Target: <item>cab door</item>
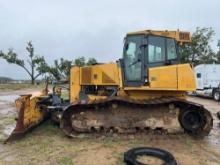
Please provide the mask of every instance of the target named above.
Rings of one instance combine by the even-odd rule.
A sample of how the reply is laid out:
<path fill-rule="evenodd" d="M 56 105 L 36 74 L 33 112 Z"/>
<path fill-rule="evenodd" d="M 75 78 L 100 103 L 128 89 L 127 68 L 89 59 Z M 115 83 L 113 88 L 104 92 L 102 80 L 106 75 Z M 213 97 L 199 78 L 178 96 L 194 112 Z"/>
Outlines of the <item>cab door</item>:
<path fill-rule="evenodd" d="M 144 63 L 143 65 L 144 57 L 144 47 L 142 46 L 143 44 L 143 36 L 131 36 L 127 37 L 125 42 L 124 51 L 123 65 L 122 70 L 123 70 L 124 86 L 139 86 L 143 85 L 144 81 L 144 75 L 143 71 Z"/>

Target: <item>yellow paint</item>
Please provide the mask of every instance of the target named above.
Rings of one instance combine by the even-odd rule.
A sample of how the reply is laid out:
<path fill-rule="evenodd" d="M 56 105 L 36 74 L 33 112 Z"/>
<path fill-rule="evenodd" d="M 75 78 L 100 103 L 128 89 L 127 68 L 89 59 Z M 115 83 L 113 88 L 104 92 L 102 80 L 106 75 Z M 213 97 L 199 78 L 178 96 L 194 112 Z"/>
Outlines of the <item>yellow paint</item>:
<path fill-rule="evenodd" d="M 195 91 L 196 89 L 195 79 L 193 71 L 193 68 L 188 64 L 179 64 L 177 65 L 171 65 L 158 67 L 154 67 L 149 69 L 149 85 L 146 84 L 145 86 L 137 87 L 125 87 L 124 90 L 144 90 L 167 91 Z"/>
<path fill-rule="evenodd" d="M 91 95 L 87 95 L 90 101 L 91 100 L 102 99 L 106 99 L 108 97 L 104 96 L 99 96 Z"/>
<path fill-rule="evenodd" d="M 70 88 L 71 90 L 71 102 L 79 99 L 79 93 L 82 86 L 94 85 L 97 86 L 116 86 L 118 89 L 118 95 L 120 96 L 136 98 L 148 99 L 154 97 L 170 96 L 174 96 L 181 97 L 185 95 L 186 91 L 195 91 L 195 80 L 192 68 L 189 64 L 185 64 L 171 65 L 156 67 L 149 68 L 147 72 L 148 74 L 148 82 L 138 87 L 124 87 L 122 72 L 122 70 L 117 63 L 110 63 L 106 64 L 97 65 L 82 67 L 73 67 L 71 70 Z M 134 35 L 152 35 L 166 37 L 174 39 L 180 44 L 191 42 L 190 32 L 178 31 L 168 31 L 144 30 L 142 31 L 132 32 L 127 34 L 127 36 Z M 93 95 L 89 95 L 89 99 L 99 99 L 101 96 Z"/>
<path fill-rule="evenodd" d="M 168 89 L 177 90 L 177 65 L 169 65 L 171 66 L 166 66 L 151 68 L 149 70 L 149 87 L 153 89 L 154 88 L 163 89 L 170 90 Z"/>
<path fill-rule="evenodd" d="M 118 71 L 119 83 L 119 88 L 123 88 L 123 84 L 122 71 L 121 67 L 118 67 Z"/>
<path fill-rule="evenodd" d="M 178 90 L 185 91 L 195 91 L 196 89 L 196 85 L 195 81 L 196 82 L 194 74 L 193 69 L 189 64 L 181 64 L 183 65 L 178 65 Z"/>
<path fill-rule="evenodd" d="M 90 76 L 89 83 L 82 82 L 81 74 L 84 72 L 80 72 L 84 67 L 80 68 L 80 71 L 79 71 L 78 67 L 73 67 L 71 70 L 71 101 L 74 101 L 78 99 L 79 92 L 80 90 L 80 86 L 87 85 L 94 85 L 98 86 L 100 85 L 105 86 L 109 86 L 113 85 L 118 87 L 118 96 L 135 98 L 142 99 L 146 99 L 155 98 L 166 96 L 182 97 L 185 96 L 186 91 L 195 91 L 195 80 L 193 70 L 189 64 L 185 64 L 171 65 L 150 68 L 148 72 L 149 76 L 149 82 L 142 86 L 138 87 L 124 87 L 122 81 L 121 68 L 116 64 L 105 64 L 93 66 L 85 67 L 90 70 Z M 109 76 L 115 83 L 102 83 L 102 78 L 103 72 Z M 89 95 L 89 99 L 93 100 L 103 98 L 103 97 L 93 95 Z M 97 76 L 95 81 L 92 77 L 95 73 Z M 78 82 L 80 78 L 81 82 Z"/>
<path fill-rule="evenodd" d="M 70 98 L 71 102 L 72 102 L 78 99 L 79 97 L 79 93 L 81 89 L 80 82 L 80 67 L 74 66 L 76 67 L 72 67 L 70 71 Z"/>
<path fill-rule="evenodd" d="M 111 63 L 107 64 L 103 64 L 90 66 L 82 67 L 80 69 L 80 84 L 85 85 L 114 85 L 119 84 L 118 69 L 117 64 L 115 63 Z"/>
<path fill-rule="evenodd" d="M 144 31 L 131 32 L 127 34 L 127 36 L 134 35 L 153 35 L 165 37 L 172 38 L 176 40 L 179 44 L 182 44 L 191 42 L 191 37 L 189 32 L 182 31 L 176 30 L 178 31 L 170 31 L 166 30 L 164 31 L 148 30 L 142 30 Z"/>
<path fill-rule="evenodd" d="M 128 97 L 134 99 L 146 100 L 151 99 L 159 98 L 164 97 L 174 97 L 185 98 L 186 94 L 186 92 L 184 91 L 175 91 L 159 90 L 134 90 L 136 89 L 132 90 L 124 90 L 122 89 L 118 91 L 118 96 L 124 97 Z"/>
<path fill-rule="evenodd" d="M 31 99 L 31 95 L 26 95 L 22 96 L 16 100 L 16 107 L 19 112 L 22 102 L 25 102 L 24 117 L 23 123 L 24 127 L 24 128 L 28 128 L 39 123 L 39 122 L 43 120 L 45 112 L 39 109 L 39 106 L 38 108 L 37 104 L 39 101 L 40 97 L 32 97 Z"/>
<path fill-rule="evenodd" d="M 116 63 L 110 63 L 108 64 L 103 64 L 90 66 L 82 67 L 73 66 L 71 69 L 70 74 L 70 100 L 71 102 L 75 101 L 79 99 L 79 94 L 82 85 L 93 85 L 112 86 L 117 86 L 120 82 L 119 69 Z"/>

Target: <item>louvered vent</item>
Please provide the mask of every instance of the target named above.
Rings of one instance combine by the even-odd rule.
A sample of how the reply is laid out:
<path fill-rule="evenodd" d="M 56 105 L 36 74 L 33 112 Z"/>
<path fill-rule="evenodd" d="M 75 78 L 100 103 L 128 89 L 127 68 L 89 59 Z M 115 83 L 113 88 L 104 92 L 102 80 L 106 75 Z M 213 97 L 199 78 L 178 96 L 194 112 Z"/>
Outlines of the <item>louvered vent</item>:
<path fill-rule="evenodd" d="M 186 32 L 180 32 L 179 35 L 179 39 L 182 40 L 190 40 L 190 33 Z"/>

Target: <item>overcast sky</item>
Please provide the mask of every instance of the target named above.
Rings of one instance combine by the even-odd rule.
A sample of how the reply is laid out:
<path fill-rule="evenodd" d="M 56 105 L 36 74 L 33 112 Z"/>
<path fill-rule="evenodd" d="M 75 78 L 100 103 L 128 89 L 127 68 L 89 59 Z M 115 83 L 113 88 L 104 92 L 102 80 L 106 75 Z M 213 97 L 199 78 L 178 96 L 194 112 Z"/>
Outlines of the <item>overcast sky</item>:
<path fill-rule="evenodd" d="M 173 30 L 180 29 L 193 32 L 197 26 L 204 27 L 212 27 L 216 32 L 212 48 L 216 49 L 217 39 L 220 39 L 220 0 L 127 0 L 82 0 L 78 1 L 72 0 L 0 0 L 0 50 L 6 51 L 10 48 L 14 48 L 15 52 L 21 57 L 25 59 L 27 55 L 25 48 L 27 41 L 32 40 L 37 54 L 42 55 L 52 64 L 52 60 L 62 57 L 69 59 L 73 59 L 80 56 L 91 57 L 97 58 L 99 62 L 105 62 L 114 61 L 122 56 L 123 38 L 127 32 L 146 29 L 166 29 Z M 0 76 L 6 76 L 17 79 L 21 79 L 28 78 L 28 75 L 20 68 L 16 66 L 7 64 L 5 61 L 0 59 Z"/>

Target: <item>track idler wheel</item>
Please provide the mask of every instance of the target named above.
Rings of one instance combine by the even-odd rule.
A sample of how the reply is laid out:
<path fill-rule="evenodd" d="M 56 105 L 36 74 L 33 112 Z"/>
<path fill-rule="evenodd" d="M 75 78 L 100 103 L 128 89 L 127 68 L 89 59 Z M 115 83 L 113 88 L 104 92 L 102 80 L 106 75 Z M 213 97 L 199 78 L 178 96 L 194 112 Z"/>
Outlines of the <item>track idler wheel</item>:
<path fill-rule="evenodd" d="M 195 136 L 201 134 L 201 132 L 202 132 L 206 122 L 206 118 L 204 114 L 198 110 L 192 110 L 188 109 L 184 111 L 180 114 L 180 123 L 186 132 L 190 134 Z"/>

